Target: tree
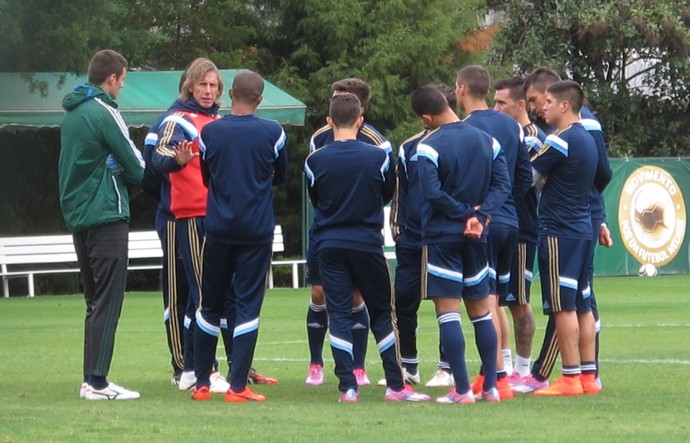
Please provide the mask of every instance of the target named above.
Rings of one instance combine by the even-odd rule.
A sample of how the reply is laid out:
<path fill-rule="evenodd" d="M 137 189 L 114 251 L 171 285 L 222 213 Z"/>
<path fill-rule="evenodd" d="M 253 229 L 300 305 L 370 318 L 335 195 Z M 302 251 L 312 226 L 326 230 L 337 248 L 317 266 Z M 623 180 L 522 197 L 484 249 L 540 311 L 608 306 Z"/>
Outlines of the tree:
<path fill-rule="evenodd" d="M 299 238 L 302 217 L 297 209 L 301 205 L 303 165 L 310 134 L 324 123 L 332 81 L 357 75 L 372 84 L 373 98 L 366 117 L 396 145 L 422 128 L 410 109 L 409 97 L 416 88 L 427 83 L 453 83 L 457 68 L 469 60 L 476 60 L 477 54 L 468 54 L 460 45 L 465 35 L 476 29 L 485 7 L 485 0 L 424 0 L 417 2 L 398 0 L 353 0 L 345 2 L 316 0 L 110 0 L 104 3 L 93 0 L 0 0 L 0 13 L 13 19 L 0 21 L 0 71 L 63 71 L 83 73 L 92 54 L 98 49 L 111 48 L 120 52 L 127 58 L 131 69 L 182 69 L 198 56 L 208 57 L 221 68 L 250 68 L 307 103 L 308 115 L 306 128 L 288 128 L 291 171 L 287 185 L 276 192 L 276 212 L 290 242 L 287 246 L 292 255 L 299 252 L 292 242 Z"/>
<path fill-rule="evenodd" d="M 524 73 L 540 66 L 548 66 L 581 83 L 593 108 L 604 124 L 610 144 L 610 153 L 614 155 L 659 156 L 690 154 L 690 138 L 685 130 L 690 122 L 688 111 L 688 95 L 690 91 L 690 62 L 688 58 L 690 45 L 690 6 L 673 0 L 576 0 L 544 1 L 493 0 L 490 5 L 503 13 L 503 28 L 496 41 L 490 59 L 508 70 Z"/>

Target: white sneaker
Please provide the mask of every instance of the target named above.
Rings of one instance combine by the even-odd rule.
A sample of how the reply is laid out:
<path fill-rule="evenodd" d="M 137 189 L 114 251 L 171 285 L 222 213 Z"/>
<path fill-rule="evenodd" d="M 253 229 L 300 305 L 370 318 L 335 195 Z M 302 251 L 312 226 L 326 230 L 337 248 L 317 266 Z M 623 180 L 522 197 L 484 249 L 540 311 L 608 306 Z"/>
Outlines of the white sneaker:
<path fill-rule="evenodd" d="M 178 386 L 178 390 L 185 391 L 190 390 L 194 388 L 197 380 L 195 376 L 194 371 L 185 371 L 181 374 Z"/>
<path fill-rule="evenodd" d="M 225 394 L 230 389 L 230 385 L 222 375 L 218 372 L 213 372 L 210 376 L 210 385 L 209 390 L 213 393 L 218 393 Z"/>
<path fill-rule="evenodd" d="M 403 367 L 403 380 L 404 384 L 415 385 L 420 383 L 421 379 L 419 371 L 414 375 L 409 373 L 406 368 Z M 387 382 L 385 378 L 379 380 L 377 384 L 384 387 L 387 386 Z"/>
<path fill-rule="evenodd" d="M 450 387 L 455 386 L 455 381 L 453 375 L 449 372 L 442 369 L 438 369 L 432 378 L 426 384 L 427 387 Z"/>
<path fill-rule="evenodd" d="M 86 395 L 87 391 L 91 389 L 91 386 L 87 383 L 85 382 L 81 384 L 81 385 L 79 393 L 81 399 L 84 399 Z"/>
<path fill-rule="evenodd" d="M 113 383 L 110 383 L 106 388 L 98 390 L 90 386 L 85 390 L 84 399 L 89 400 L 132 400 L 140 398 L 140 394 L 135 391 L 131 391 L 124 388 Z"/>

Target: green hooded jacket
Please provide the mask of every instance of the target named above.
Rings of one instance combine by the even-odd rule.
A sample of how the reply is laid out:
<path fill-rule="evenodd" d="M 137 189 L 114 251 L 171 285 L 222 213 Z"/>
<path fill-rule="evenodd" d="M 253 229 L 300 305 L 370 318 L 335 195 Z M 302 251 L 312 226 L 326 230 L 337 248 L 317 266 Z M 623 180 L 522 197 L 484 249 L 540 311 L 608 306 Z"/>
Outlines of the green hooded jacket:
<path fill-rule="evenodd" d="M 87 83 L 78 86 L 63 99 L 63 107 L 66 111 L 61 128 L 61 148 L 59 160 L 59 180 L 60 202 L 64 218 L 69 230 L 75 232 L 102 225 L 119 221 L 129 221 L 130 217 L 127 184 L 138 184 L 142 180 L 144 168 L 143 158 L 129 137 L 128 129 L 121 116 L 113 99 L 98 86 Z M 109 168 L 105 160 L 111 153 L 118 164 Z"/>

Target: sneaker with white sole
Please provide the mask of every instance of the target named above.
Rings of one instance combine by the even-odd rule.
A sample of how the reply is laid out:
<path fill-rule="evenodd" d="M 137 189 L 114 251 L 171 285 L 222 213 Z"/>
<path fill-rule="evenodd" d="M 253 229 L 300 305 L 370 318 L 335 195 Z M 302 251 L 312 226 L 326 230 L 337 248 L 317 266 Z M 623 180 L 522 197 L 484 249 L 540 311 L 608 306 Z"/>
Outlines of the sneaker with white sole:
<path fill-rule="evenodd" d="M 305 382 L 307 385 L 318 386 L 323 385 L 324 381 L 324 369 L 322 365 L 318 364 L 311 364 L 309 370 L 308 376 Z"/>
<path fill-rule="evenodd" d="M 475 402 L 473 391 L 470 389 L 464 394 L 459 394 L 454 387 L 445 396 L 437 398 L 435 402 L 442 404 L 474 404 Z"/>
<path fill-rule="evenodd" d="M 403 384 L 415 385 L 419 384 L 421 381 L 419 370 L 414 374 L 409 373 L 406 368 L 403 367 Z M 387 382 L 385 378 L 378 380 L 377 384 L 384 387 L 387 386 Z"/>
<path fill-rule="evenodd" d="M 536 391 L 541 389 L 548 388 L 549 384 L 548 380 L 543 381 L 539 381 L 531 374 L 526 377 L 523 377 L 522 383 L 511 387 L 514 392 L 521 393 L 527 393 Z"/>
<path fill-rule="evenodd" d="M 196 379 L 194 371 L 185 371 L 181 374 L 178 385 L 178 389 L 182 391 L 186 391 L 195 388 L 196 383 L 197 379 Z"/>
<path fill-rule="evenodd" d="M 89 400 L 132 400 L 140 398 L 140 393 L 126 389 L 113 383 L 109 383 L 107 387 L 99 390 L 89 386 L 90 389 L 86 389 L 84 399 Z"/>
<path fill-rule="evenodd" d="M 434 375 L 426 384 L 427 387 L 451 387 L 455 386 L 455 381 L 453 375 L 449 371 L 439 368 Z"/>
<path fill-rule="evenodd" d="M 407 384 L 403 389 L 399 391 L 395 391 L 390 388 L 386 388 L 384 399 L 385 401 L 394 402 L 404 402 L 402 401 L 413 402 L 426 401 L 430 400 L 430 396 L 425 394 L 416 392 Z"/>
<path fill-rule="evenodd" d="M 358 401 L 358 392 L 354 389 L 351 388 L 342 393 L 338 400 L 338 402 L 343 403 L 354 403 Z"/>
<path fill-rule="evenodd" d="M 81 399 L 84 399 L 88 390 L 92 389 L 90 385 L 87 383 L 85 382 L 81 384 L 79 394 Z"/>
<path fill-rule="evenodd" d="M 361 368 L 357 368 L 353 370 L 353 373 L 356 379 L 358 386 L 366 386 L 371 384 L 371 382 L 366 371 Z"/>
<path fill-rule="evenodd" d="M 215 393 L 224 394 L 230 389 L 230 385 L 222 375 L 218 372 L 212 372 L 209 378 L 210 384 L 209 389 L 211 393 Z"/>

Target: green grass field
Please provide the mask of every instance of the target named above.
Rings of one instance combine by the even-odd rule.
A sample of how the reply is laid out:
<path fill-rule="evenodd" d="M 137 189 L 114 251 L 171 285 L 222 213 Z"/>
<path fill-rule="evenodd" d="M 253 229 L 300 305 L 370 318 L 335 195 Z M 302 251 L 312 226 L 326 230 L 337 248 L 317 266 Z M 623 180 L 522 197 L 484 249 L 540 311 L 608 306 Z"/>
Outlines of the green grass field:
<path fill-rule="evenodd" d="M 303 385 L 309 360 L 304 322 L 309 290 L 272 290 L 267 294 L 254 366 L 263 373 L 280 378 L 280 385 L 255 387 L 256 391 L 268 396 L 267 402 L 254 404 L 225 404 L 220 394 L 204 404 L 191 401 L 188 393 L 180 392 L 169 385 L 169 361 L 162 320 L 162 303 L 157 293 L 131 293 L 127 296 L 120 323 L 110 380 L 141 392 L 141 400 L 126 402 L 89 402 L 78 399 L 82 360 L 83 297 L 79 296 L 46 296 L 30 299 L 21 297 L 0 300 L 0 442 L 92 441 L 371 441 L 384 442 L 410 441 L 441 442 L 465 440 L 476 441 L 690 441 L 690 276 L 662 276 L 654 278 L 598 278 L 597 291 L 603 321 L 601 365 L 604 390 L 600 395 L 571 398 L 537 398 L 527 394 L 499 404 L 454 405 L 385 403 L 381 386 L 362 387 L 358 404 L 340 404 L 329 348 L 325 350 L 328 380 L 322 388 Z M 426 382 L 435 368 L 438 333 L 431 302 L 424 302 L 420 314 L 419 345 L 422 377 Z M 471 326 L 463 325 L 467 339 L 470 372 L 475 373 L 479 365 Z M 367 369 L 374 382 L 384 375 L 371 338 Z M 534 356 L 542 339 L 544 318 L 537 314 L 538 326 Z M 446 388 L 422 388 L 418 390 L 437 396 L 445 394 Z"/>

